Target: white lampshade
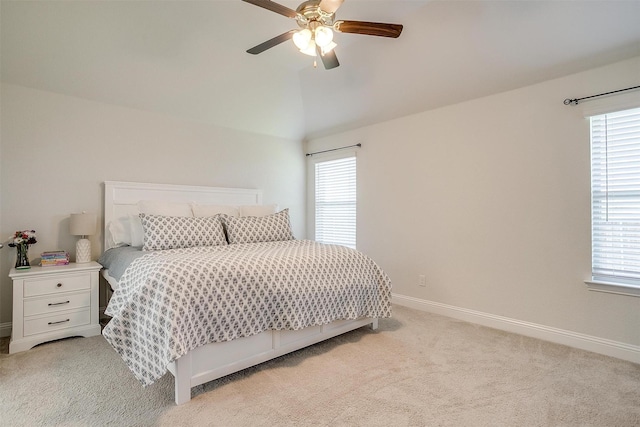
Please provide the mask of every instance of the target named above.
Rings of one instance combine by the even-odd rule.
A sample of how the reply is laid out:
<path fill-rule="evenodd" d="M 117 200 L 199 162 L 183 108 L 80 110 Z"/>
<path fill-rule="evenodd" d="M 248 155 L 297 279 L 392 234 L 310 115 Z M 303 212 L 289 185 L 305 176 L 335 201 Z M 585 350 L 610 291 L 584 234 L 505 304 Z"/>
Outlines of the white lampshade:
<path fill-rule="evenodd" d="M 312 39 L 309 43 L 307 48 L 305 49 L 301 49 L 300 52 L 302 52 L 304 54 L 311 56 L 317 56 L 316 45 L 314 41 Z"/>
<path fill-rule="evenodd" d="M 82 236 L 86 236 L 95 234 L 96 230 L 97 222 L 97 218 L 95 214 L 87 213 L 83 212 L 78 214 L 71 214 L 70 219 L 70 233 L 73 235 Z"/>
<path fill-rule="evenodd" d="M 315 29 L 315 42 L 318 46 L 323 47 L 328 46 L 332 42 L 333 38 L 333 32 L 329 27 L 320 26 Z"/>
<path fill-rule="evenodd" d="M 330 42 L 329 44 L 321 48 L 322 53 L 323 55 L 329 52 L 334 49 L 337 45 L 335 42 Z"/>
<path fill-rule="evenodd" d="M 312 32 L 308 29 L 303 29 L 293 34 L 293 41 L 296 46 L 301 50 L 307 49 L 312 38 Z"/>

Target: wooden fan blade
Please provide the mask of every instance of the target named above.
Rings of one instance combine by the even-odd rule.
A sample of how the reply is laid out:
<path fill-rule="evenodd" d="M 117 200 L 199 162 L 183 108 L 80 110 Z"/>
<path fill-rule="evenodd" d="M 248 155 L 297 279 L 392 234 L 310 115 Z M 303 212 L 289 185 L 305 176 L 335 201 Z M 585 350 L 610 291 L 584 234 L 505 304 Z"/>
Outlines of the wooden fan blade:
<path fill-rule="evenodd" d="M 318 54 L 320 57 L 324 66 L 327 70 L 335 68 L 339 66 L 340 65 L 338 60 L 334 49 L 322 55 L 319 47 L 316 49 L 318 50 Z"/>
<path fill-rule="evenodd" d="M 403 26 L 399 24 L 378 23 L 359 21 L 336 21 L 334 25 L 334 29 L 339 32 L 377 36 L 396 38 L 400 36 Z"/>
<path fill-rule="evenodd" d="M 298 14 L 295 10 L 289 8 L 269 0 L 242 0 L 246 2 L 266 9 L 272 11 L 290 18 L 296 18 Z"/>
<path fill-rule="evenodd" d="M 296 30 L 291 30 L 278 36 L 277 36 L 254 47 L 248 50 L 247 49 L 247 53 L 254 54 L 258 54 L 264 52 L 264 51 L 284 42 L 291 39 Z"/>
<path fill-rule="evenodd" d="M 320 9 L 328 13 L 335 13 L 337 9 L 341 6 L 344 1 L 345 0 L 322 0 L 319 4 Z"/>

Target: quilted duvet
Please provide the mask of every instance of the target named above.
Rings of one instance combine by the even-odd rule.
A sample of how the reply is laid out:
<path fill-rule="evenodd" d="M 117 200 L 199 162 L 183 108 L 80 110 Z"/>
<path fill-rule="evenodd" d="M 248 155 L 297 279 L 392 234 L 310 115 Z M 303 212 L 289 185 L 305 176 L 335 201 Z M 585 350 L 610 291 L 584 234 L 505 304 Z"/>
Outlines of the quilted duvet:
<path fill-rule="evenodd" d="M 102 334 L 124 360 L 139 381 L 147 387 L 166 373 L 168 364 L 196 347 L 213 342 L 221 342 L 252 335 L 271 329 L 285 329 L 296 330 L 315 325 L 326 324 L 339 319 L 355 319 L 359 317 L 385 318 L 391 316 L 391 283 L 387 276 L 377 264 L 359 251 L 341 246 L 327 245 L 305 240 L 285 241 L 177 249 L 153 252 L 135 260 L 125 271 L 105 313 L 112 317 Z"/>

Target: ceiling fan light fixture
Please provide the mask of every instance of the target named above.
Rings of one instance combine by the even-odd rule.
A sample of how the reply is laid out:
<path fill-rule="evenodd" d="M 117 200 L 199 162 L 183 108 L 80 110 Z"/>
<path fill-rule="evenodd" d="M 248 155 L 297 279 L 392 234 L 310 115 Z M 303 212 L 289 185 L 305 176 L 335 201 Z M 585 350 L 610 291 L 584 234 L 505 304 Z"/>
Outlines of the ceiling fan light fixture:
<path fill-rule="evenodd" d="M 310 30 L 305 28 L 295 33 L 292 38 L 294 43 L 298 49 L 302 51 L 309 48 L 311 44 L 312 40 L 312 34 Z M 315 50 L 315 42 L 313 48 Z"/>
<path fill-rule="evenodd" d="M 328 45 L 321 47 L 322 56 L 323 55 L 333 50 L 337 45 L 335 42 L 330 42 Z"/>
<path fill-rule="evenodd" d="M 312 40 L 311 40 L 308 45 L 305 49 L 300 49 L 300 52 L 306 55 L 313 56 L 313 57 L 317 56 L 317 52 L 316 43 Z"/>
<path fill-rule="evenodd" d="M 243 0 L 243 1 L 295 20 L 299 28 L 288 31 L 249 49 L 247 53 L 255 55 L 291 39 L 301 53 L 315 57 L 320 56 L 325 69 L 333 69 L 340 65 L 335 53 L 336 44 L 333 40 L 335 32 L 394 38 L 399 37 L 403 29 L 403 25 L 386 23 L 344 20 L 335 21 L 335 13 L 345 0 L 304 0 L 295 10 L 280 4 L 275 0 Z"/>
<path fill-rule="evenodd" d="M 333 31 L 329 28 L 324 26 L 320 26 L 315 29 L 315 42 L 318 46 L 323 47 L 327 46 L 332 43 L 333 37 Z"/>

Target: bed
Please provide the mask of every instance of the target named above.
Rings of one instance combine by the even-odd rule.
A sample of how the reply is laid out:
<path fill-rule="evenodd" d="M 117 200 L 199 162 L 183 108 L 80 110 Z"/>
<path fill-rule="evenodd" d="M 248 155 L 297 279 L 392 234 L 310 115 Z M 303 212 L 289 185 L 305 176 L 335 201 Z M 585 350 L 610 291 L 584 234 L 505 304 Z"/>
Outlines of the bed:
<path fill-rule="evenodd" d="M 355 329 L 368 325 L 376 330 L 379 318 L 391 316 L 391 284 L 385 273 L 369 258 L 354 249 L 294 239 L 289 226 L 288 210 L 262 205 L 261 190 L 106 181 L 105 186 L 105 252 L 100 260 L 115 252 L 125 253 L 126 268 L 109 262 L 102 274 L 114 290 L 105 313 L 112 317 L 102 334 L 120 355 L 142 385 L 147 386 L 169 371 L 174 377 L 176 405 L 191 400 L 191 388 Z M 130 225 L 129 245 L 121 243 L 117 232 L 128 221 Z M 140 214 L 142 204 L 161 206 L 161 211 Z M 167 228 L 182 231 L 167 238 Z M 131 226 L 139 217 L 144 227 Z M 143 248 L 136 246 L 143 240 Z"/>

